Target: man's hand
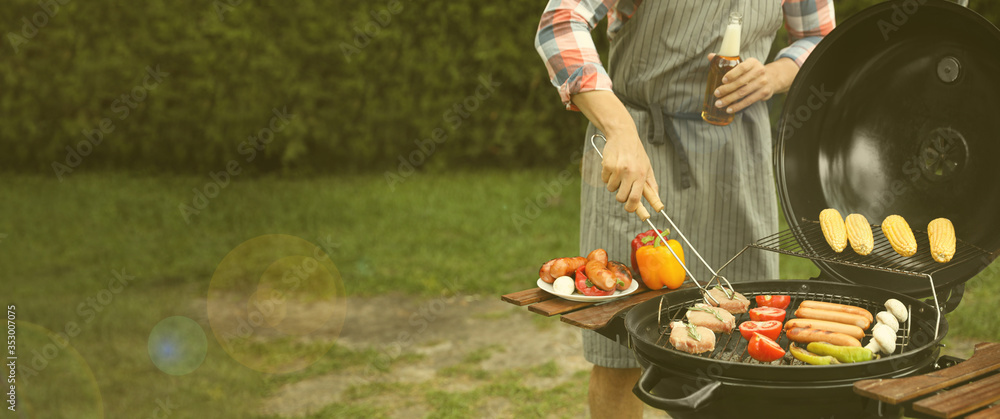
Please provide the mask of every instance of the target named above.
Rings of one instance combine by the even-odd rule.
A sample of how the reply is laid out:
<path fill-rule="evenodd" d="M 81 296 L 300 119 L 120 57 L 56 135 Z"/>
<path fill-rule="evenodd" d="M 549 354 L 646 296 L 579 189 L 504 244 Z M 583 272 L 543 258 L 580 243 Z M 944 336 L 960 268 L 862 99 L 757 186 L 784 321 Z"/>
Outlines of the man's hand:
<path fill-rule="evenodd" d="M 732 114 L 748 107 L 756 102 L 769 99 L 776 93 L 781 93 L 787 91 L 799 69 L 798 65 L 790 59 L 784 58 L 763 66 L 756 58 L 749 58 L 732 69 L 723 78 L 723 84 L 715 90 L 714 95 L 717 99 L 715 103 L 715 107 L 726 108 L 727 113 Z M 715 54 L 709 54 L 708 59 L 711 60 Z"/>
<path fill-rule="evenodd" d="M 625 203 L 625 210 L 633 213 L 639 205 L 646 184 L 650 185 L 654 191 L 658 190 L 649 159 L 636 132 L 634 135 L 627 134 L 609 137 L 603 153 L 604 157 L 602 163 L 602 179 L 607 185 L 607 189 L 612 192 L 617 191 L 616 200 Z"/>
<path fill-rule="evenodd" d="M 580 93 L 573 96 L 573 102 L 608 139 L 603 152 L 602 179 L 611 193 L 617 191 L 616 200 L 625 203 L 626 212 L 635 212 L 639 205 L 645 189 L 650 192 L 644 197 L 653 205 L 662 205 L 658 196 L 658 188 L 649 159 L 639 138 L 634 121 L 624 106 L 613 92 L 600 90 Z"/>

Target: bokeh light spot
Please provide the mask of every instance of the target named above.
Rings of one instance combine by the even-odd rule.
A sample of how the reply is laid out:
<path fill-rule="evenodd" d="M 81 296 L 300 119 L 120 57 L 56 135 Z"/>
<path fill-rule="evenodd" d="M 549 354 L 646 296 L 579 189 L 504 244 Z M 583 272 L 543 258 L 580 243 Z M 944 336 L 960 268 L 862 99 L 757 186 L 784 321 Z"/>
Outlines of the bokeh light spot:
<path fill-rule="evenodd" d="M 337 267 L 323 248 L 301 238 L 289 235 L 276 234 L 255 237 L 242 243 L 227 254 L 217 267 L 209 286 L 207 313 L 212 332 L 221 346 L 233 359 L 254 370 L 269 373 L 285 373 L 303 369 L 315 362 L 333 346 L 343 326 L 347 308 L 343 281 Z"/>
<path fill-rule="evenodd" d="M 163 319 L 155 325 L 150 334 L 148 342 L 148 352 L 151 360 L 158 369 L 170 375 L 183 375 L 191 373 L 201 365 L 207 355 L 207 338 L 203 328 L 190 318 L 182 316 L 174 316 Z"/>

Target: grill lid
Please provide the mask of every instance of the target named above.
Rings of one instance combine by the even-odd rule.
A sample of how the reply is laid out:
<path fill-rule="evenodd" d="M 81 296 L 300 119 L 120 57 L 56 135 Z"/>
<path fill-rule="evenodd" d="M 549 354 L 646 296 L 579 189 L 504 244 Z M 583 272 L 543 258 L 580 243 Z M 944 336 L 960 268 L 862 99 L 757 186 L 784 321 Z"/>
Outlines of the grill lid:
<path fill-rule="evenodd" d="M 1000 165 L 995 162 L 1000 153 L 1000 119 L 994 116 L 1000 109 L 1000 81 L 994 76 L 1000 72 L 1000 30 L 971 10 L 948 2 L 931 0 L 924 3 L 897 1 L 881 3 L 856 14 L 825 37 L 802 66 L 783 107 L 775 151 L 776 174 L 781 204 L 794 236 L 804 249 L 829 248 L 822 237 L 803 233 L 824 208 L 836 208 L 843 214 L 860 213 L 877 225 L 889 214 L 901 214 L 915 230 L 926 230 L 927 223 L 938 216 L 952 219 L 959 238 L 981 251 L 975 256 L 933 273 L 938 290 L 961 284 L 985 269 L 1000 252 Z M 880 287 L 920 298 L 931 295 L 929 281 L 895 272 L 840 265 L 813 258 L 826 276 L 838 281 Z M 918 257 L 929 251 L 925 236 L 918 233 Z M 893 256 L 876 252 L 870 265 Z M 875 228 L 876 241 L 883 235 Z M 849 246 L 843 254 L 854 255 Z"/>

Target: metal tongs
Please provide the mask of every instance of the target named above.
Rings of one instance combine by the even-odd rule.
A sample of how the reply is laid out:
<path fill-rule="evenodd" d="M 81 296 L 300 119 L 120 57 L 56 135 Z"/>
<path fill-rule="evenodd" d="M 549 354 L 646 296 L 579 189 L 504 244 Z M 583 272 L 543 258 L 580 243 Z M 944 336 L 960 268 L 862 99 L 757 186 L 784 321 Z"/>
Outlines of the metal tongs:
<path fill-rule="evenodd" d="M 650 219 L 650 215 L 640 200 L 640 202 L 635 212 L 641 220 L 647 222 L 660 239 L 671 254 L 679 263 L 701 292 L 704 300 L 711 305 L 721 306 L 720 302 L 707 291 L 715 280 L 728 299 L 732 301 L 735 297 L 735 292 L 727 279 L 716 272 L 705 260 L 672 220 L 665 212 L 663 203 L 657 198 L 657 194 L 647 184 L 642 192 L 644 196 L 654 210 L 661 214 L 688 247 L 708 270 L 713 274 L 713 278 L 703 287 L 671 247 Z M 593 147 L 603 160 L 603 154 L 596 144 L 595 139 L 600 136 L 607 144 L 607 139 L 601 134 L 594 134 L 590 140 Z M 709 298 L 713 303 L 709 302 Z"/>

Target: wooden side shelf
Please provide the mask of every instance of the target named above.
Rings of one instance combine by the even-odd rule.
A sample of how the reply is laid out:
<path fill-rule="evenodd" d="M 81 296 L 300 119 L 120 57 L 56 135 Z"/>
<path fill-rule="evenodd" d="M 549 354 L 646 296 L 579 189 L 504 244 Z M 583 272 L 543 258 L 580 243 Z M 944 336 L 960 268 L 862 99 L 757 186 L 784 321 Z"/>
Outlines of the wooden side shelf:
<path fill-rule="evenodd" d="M 501 299 L 506 302 L 519 306 L 529 305 L 531 304 L 556 298 L 554 295 L 536 287 L 536 288 L 529 289 L 501 296 Z"/>
<path fill-rule="evenodd" d="M 612 319 L 638 304 L 659 296 L 667 294 L 675 290 L 664 289 L 652 291 L 640 283 L 639 289 L 627 296 L 614 300 L 600 303 L 571 301 L 560 298 L 546 292 L 537 287 L 500 296 L 502 300 L 517 306 L 528 306 L 529 311 L 545 316 L 561 315 L 561 321 L 580 328 L 591 330 L 601 329 L 608 325 Z M 677 290 L 693 287 L 693 284 L 685 284 Z"/>
<path fill-rule="evenodd" d="M 1000 375 L 994 372 L 1000 369 L 1000 343 L 981 343 L 976 345 L 974 355 L 968 360 L 951 367 L 919 376 L 896 379 L 863 380 L 854 383 L 854 389 L 857 394 L 891 404 L 905 403 L 926 396 L 927 397 L 913 403 L 913 410 L 936 417 L 945 418 L 958 417 L 969 413 L 1000 400 Z M 1000 409 L 986 409 L 969 417 L 989 417 L 1000 414 Z"/>

